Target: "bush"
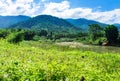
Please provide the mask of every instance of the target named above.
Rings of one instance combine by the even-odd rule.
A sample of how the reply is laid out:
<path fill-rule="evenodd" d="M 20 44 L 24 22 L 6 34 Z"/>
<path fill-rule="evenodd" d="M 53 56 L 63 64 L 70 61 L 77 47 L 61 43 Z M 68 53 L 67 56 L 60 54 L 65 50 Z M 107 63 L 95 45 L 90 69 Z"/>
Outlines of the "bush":
<path fill-rule="evenodd" d="M 42 30 L 39 32 L 39 36 L 47 36 L 48 32 L 46 30 Z"/>
<path fill-rule="evenodd" d="M 33 38 L 34 41 L 39 41 L 40 39 L 41 38 L 37 35 L 36 34 Z"/>
<path fill-rule="evenodd" d="M 0 38 L 4 38 L 4 39 L 11 33 L 9 31 L 5 30 L 1 30 L 0 33 Z"/>
<path fill-rule="evenodd" d="M 33 31 L 27 30 L 29 31 L 25 31 L 24 34 L 24 40 L 33 40 L 34 35 L 35 37 L 35 32 Z"/>
<path fill-rule="evenodd" d="M 8 41 L 8 42 L 13 43 L 18 43 L 24 40 L 24 32 L 20 31 L 22 32 L 13 33 L 9 36 Z"/>

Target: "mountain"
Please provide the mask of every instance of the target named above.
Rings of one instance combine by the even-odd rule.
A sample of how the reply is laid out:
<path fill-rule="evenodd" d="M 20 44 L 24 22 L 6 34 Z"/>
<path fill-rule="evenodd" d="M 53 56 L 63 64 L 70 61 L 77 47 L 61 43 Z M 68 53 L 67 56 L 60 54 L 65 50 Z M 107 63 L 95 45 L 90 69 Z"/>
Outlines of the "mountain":
<path fill-rule="evenodd" d="M 116 24 L 118 23 L 112 25 L 116 26 L 119 30 L 120 32 L 120 24 Z"/>
<path fill-rule="evenodd" d="M 13 25 L 9 27 L 14 28 L 19 28 L 28 29 L 32 29 L 36 31 L 37 30 L 42 30 L 42 29 L 50 31 L 61 32 L 59 31 L 66 32 L 76 32 L 80 30 L 81 29 L 74 26 L 70 23 L 63 19 L 48 15 L 40 15 L 35 17 L 34 17 L 26 21 L 21 22 Z"/>
<path fill-rule="evenodd" d="M 87 30 L 89 27 L 89 25 L 94 24 L 98 24 L 103 27 L 107 26 L 106 25 L 106 24 L 95 21 L 91 20 L 83 19 L 85 18 L 82 18 L 78 19 L 66 19 L 67 21 L 71 23 L 75 26 L 82 29 L 83 30 Z"/>
<path fill-rule="evenodd" d="M 18 23 L 22 21 L 24 21 L 30 18 L 31 17 L 25 16 L 20 15 L 18 16 L 0 16 L 0 28 L 6 28 L 10 26 L 11 25 Z"/>

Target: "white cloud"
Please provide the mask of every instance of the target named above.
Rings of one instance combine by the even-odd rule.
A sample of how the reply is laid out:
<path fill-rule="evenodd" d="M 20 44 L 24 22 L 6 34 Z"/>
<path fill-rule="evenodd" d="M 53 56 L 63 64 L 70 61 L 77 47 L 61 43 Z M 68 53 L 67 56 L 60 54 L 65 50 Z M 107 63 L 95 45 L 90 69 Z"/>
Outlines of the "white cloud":
<path fill-rule="evenodd" d="M 103 12 L 99 11 L 100 6 L 99 5 L 96 11 L 90 8 L 84 8 L 80 7 L 76 8 L 71 8 L 71 6 L 69 2 L 69 0 L 63 0 L 62 2 L 58 3 L 52 2 L 48 2 L 51 0 L 37 0 L 37 2 L 34 1 L 36 0 L 0 0 L 0 15 L 23 15 L 34 16 L 42 14 L 46 14 L 55 16 L 63 18 L 85 18 L 94 20 L 99 21 L 105 23 L 110 23 L 108 24 L 116 23 L 120 23 L 120 9 L 116 9 L 109 11 L 107 11 Z"/>
<path fill-rule="evenodd" d="M 20 15 L 18 14 L 33 16 L 40 11 L 41 5 L 41 1 L 42 1 L 44 0 L 40 0 L 39 3 L 35 3 L 34 0 L 0 0 L 0 15 Z"/>
<path fill-rule="evenodd" d="M 81 7 L 77 8 L 71 8 L 69 2 L 67 0 L 65 1 L 64 1 L 60 3 L 56 3 L 52 2 L 45 5 L 45 10 L 41 13 L 43 14 L 47 14 L 63 18 L 85 18 L 94 20 L 105 23 L 111 24 L 116 23 L 120 23 L 120 18 L 119 20 L 120 16 L 120 9 L 116 9 L 111 11 L 102 12 L 98 11 L 93 11 L 92 9 L 88 8 L 79 8 Z"/>

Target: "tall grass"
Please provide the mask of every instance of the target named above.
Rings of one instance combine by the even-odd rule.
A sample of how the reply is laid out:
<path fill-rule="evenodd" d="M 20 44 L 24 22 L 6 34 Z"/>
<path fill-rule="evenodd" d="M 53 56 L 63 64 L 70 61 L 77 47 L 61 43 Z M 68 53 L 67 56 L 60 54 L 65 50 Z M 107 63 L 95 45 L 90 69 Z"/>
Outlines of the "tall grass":
<path fill-rule="evenodd" d="M 59 46 L 51 42 L 46 43 L 44 42 L 35 42 L 31 41 L 27 42 L 27 41 L 22 42 L 18 45 L 10 44 L 5 41 L 1 40 L 0 41 L 0 58 L 1 56 L 0 63 L 0 80 L 3 81 L 77 81 L 81 79 L 81 77 L 84 77 L 86 81 L 119 81 L 120 79 L 120 57 L 119 52 L 110 52 L 106 51 L 102 52 L 99 53 L 99 51 L 93 52 L 97 49 L 97 50 L 101 50 L 96 48 L 81 48 L 83 47 L 72 48 L 68 46 Z M 95 49 L 95 50 L 91 50 L 91 49 Z"/>

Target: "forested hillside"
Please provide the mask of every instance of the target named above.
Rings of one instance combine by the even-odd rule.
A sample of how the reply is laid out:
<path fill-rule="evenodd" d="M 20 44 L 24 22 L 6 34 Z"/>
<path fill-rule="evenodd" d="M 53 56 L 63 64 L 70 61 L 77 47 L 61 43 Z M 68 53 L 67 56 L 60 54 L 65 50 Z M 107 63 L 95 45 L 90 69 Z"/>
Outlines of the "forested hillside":
<path fill-rule="evenodd" d="M 18 28 L 27 29 L 31 29 L 36 31 L 37 30 L 45 30 L 55 32 L 53 31 L 58 32 L 67 32 L 71 33 L 69 32 L 74 33 L 80 31 L 80 28 L 75 27 L 75 26 L 63 19 L 55 17 L 48 15 L 41 15 L 34 17 L 26 21 L 16 24 L 11 26 L 10 28 Z"/>

